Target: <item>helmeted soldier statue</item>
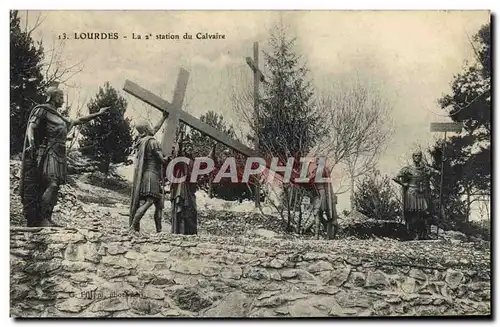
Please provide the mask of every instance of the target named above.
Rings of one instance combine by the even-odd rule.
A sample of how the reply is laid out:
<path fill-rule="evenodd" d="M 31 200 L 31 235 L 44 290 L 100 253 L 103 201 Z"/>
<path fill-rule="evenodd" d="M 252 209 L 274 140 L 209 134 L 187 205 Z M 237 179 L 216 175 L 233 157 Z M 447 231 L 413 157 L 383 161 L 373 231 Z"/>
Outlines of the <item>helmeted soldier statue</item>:
<path fill-rule="evenodd" d="M 150 127 L 149 123 L 143 120 L 136 123 L 136 128 L 139 133 L 140 137 L 136 145 L 137 152 L 133 183 L 129 221 L 129 227 L 131 231 L 140 231 L 140 221 L 148 209 L 154 204 L 155 208 L 154 219 L 157 233 L 162 232 L 162 213 L 164 201 L 163 194 L 163 172 L 162 165 L 167 165 L 170 158 L 165 156 L 158 141 L 153 137 L 161 127 L 167 116 L 166 112 L 162 120 L 153 128 Z"/>
<path fill-rule="evenodd" d="M 412 155 L 413 165 L 402 168 L 397 176 L 393 180 L 403 186 L 403 209 L 408 231 L 413 239 L 424 239 L 428 238 L 429 223 L 432 213 L 432 208 L 430 182 L 431 172 L 440 173 L 433 168 L 426 165 L 422 162 L 422 151 L 417 151 Z"/>
<path fill-rule="evenodd" d="M 23 211 L 28 227 L 37 227 L 58 226 L 51 219 L 53 209 L 57 202 L 59 186 L 66 183 L 67 169 L 66 144 L 67 136 L 72 127 L 89 121 L 105 113 L 110 107 L 101 108 L 99 112 L 73 120 L 62 115 L 59 111 L 64 102 L 64 92 L 58 88 L 58 83 L 53 83 L 46 91 L 46 103 L 35 106 L 29 115 L 22 155 L 20 193 L 23 205 Z"/>

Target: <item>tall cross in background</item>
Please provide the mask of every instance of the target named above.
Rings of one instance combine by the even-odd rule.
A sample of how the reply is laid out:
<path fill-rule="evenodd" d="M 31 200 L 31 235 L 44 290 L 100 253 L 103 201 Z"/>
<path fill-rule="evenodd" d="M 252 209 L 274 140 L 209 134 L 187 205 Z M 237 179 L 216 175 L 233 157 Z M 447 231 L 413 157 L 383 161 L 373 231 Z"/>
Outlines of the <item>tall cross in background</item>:
<path fill-rule="evenodd" d="M 254 88 L 253 93 L 255 118 L 258 123 L 259 112 L 258 108 L 259 104 L 259 82 L 267 83 L 263 74 L 259 68 L 259 49 L 258 42 L 253 42 L 253 54 L 254 58 L 246 57 L 246 61 L 249 66 L 252 70 L 254 74 Z M 260 185 L 257 184 L 255 187 L 255 206 L 260 208 Z M 256 129 L 254 137 L 254 147 L 255 151 L 259 151 L 258 144 L 259 146 L 258 129 L 257 124 L 255 129 Z"/>

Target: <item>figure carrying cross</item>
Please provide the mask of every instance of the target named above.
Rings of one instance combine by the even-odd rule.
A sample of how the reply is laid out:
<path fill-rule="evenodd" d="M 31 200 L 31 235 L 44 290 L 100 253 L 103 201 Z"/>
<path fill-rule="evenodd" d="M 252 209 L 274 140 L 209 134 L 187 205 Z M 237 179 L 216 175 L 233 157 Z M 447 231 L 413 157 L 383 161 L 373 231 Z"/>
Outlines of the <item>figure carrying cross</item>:
<path fill-rule="evenodd" d="M 260 156 L 258 152 L 233 139 L 228 135 L 205 123 L 182 110 L 182 104 L 189 74 L 186 70 L 181 69 L 178 78 L 174 95 L 174 101 L 170 103 L 136 84 L 130 81 L 126 81 L 123 89 L 128 93 L 138 98 L 164 113 L 166 120 L 166 126 L 161 147 L 164 154 L 171 153 L 175 138 L 175 133 L 180 122 L 206 135 L 216 141 L 221 143 L 246 157 L 254 158 Z M 184 234 L 189 233 L 196 233 L 195 225 L 196 217 L 196 202 L 194 196 L 194 189 L 195 185 L 187 184 L 191 181 L 188 174 L 184 182 L 180 183 L 177 189 L 174 182 L 171 189 L 172 215 L 172 232 Z M 171 156 L 172 160 L 177 156 L 181 155 L 189 158 L 189 144 L 182 144 L 182 141 L 177 147 L 181 149 Z M 185 167 L 181 167 L 182 161 L 177 164 L 172 166 L 175 174 L 177 165 L 180 169 L 188 168 L 188 172 L 191 170 L 189 166 Z M 269 169 L 269 164 L 265 164 L 268 171 Z M 300 175 L 296 171 L 295 176 Z M 186 224 L 187 219 L 191 219 Z"/>
<path fill-rule="evenodd" d="M 124 90 L 156 108 L 162 110 L 163 118 L 152 130 L 147 122 L 140 122 L 136 127 L 141 136 L 137 146 L 137 161 L 135 169 L 130 211 L 129 228 L 136 231 L 140 231 L 140 221 L 151 205 L 155 205 L 155 216 L 156 232 L 162 232 L 161 219 L 164 200 L 163 196 L 164 176 L 165 168 L 175 156 L 187 156 L 189 148 L 186 144 L 182 147 L 182 140 L 178 140 L 177 147 L 174 143 L 185 92 L 187 85 L 189 74 L 186 70 L 181 69 L 178 76 L 172 104 L 162 99 L 158 105 L 158 98 L 127 80 L 125 84 Z M 189 234 L 196 233 L 196 210 L 196 203 L 193 199 L 194 194 L 186 184 L 189 179 L 185 182 L 171 184 L 170 200 L 172 204 L 172 233 Z M 174 169 L 174 176 L 185 174 L 188 167 L 184 167 L 184 163 L 179 162 Z M 162 142 L 160 146 L 154 137 L 166 120 Z"/>

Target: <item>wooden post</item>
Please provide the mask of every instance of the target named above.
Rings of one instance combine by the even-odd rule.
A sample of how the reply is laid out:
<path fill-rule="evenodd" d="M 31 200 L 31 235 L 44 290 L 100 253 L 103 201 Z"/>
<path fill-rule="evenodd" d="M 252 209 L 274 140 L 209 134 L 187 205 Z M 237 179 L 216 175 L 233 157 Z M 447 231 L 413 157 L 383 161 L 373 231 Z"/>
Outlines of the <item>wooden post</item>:
<path fill-rule="evenodd" d="M 452 132 L 459 133 L 462 131 L 463 125 L 462 123 L 454 122 L 434 122 L 436 123 L 431 123 L 430 128 L 431 132 L 444 132 L 444 138 L 442 147 L 442 151 L 440 179 L 439 204 L 439 212 L 440 220 L 436 227 L 437 227 L 436 233 L 438 239 L 439 236 L 439 223 L 443 224 L 442 223 L 444 216 L 444 211 L 442 205 L 443 188 L 444 178 L 444 164 L 445 158 L 446 144 L 447 132 Z"/>
<path fill-rule="evenodd" d="M 443 220 L 444 212 L 442 205 L 443 190 L 444 176 L 444 165 L 445 157 L 446 145 L 447 133 L 445 130 L 444 134 L 444 138 L 442 148 L 441 166 L 440 179 L 439 203 L 440 217 L 440 223 L 442 224 Z M 438 240 L 439 237 L 439 224 L 438 223 L 436 234 Z"/>
<path fill-rule="evenodd" d="M 259 127 L 258 125 L 259 119 L 259 69 L 258 71 L 259 63 L 259 53 L 258 42 L 254 42 L 253 47 L 254 64 L 257 68 L 254 72 L 254 105 L 255 119 L 257 120 L 255 138 L 255 142 L 254 149 L 259 152 L 259 137 L 257 132 Z M 255 190 L 255 206 L 260 209 L 260 185 L 256 183 Z"/>
<path fill-rule="evenodd" d="M 259 90 L 260 82 L 266 83 L 265 77 L 259 68 L 259 51 L 258 42 L 253 42 L 253 59 L 249 57 L 246 57 L 246 61 L 249 66 L 252 70 L 254 74 L 254 88 L 253 92 L 254 106 L 254 115 L 258 123 L 259 111 Z M 260 208 L 260 185 L 257 184 L 255 188 L 255 206 Z M 254 147 L 255 151 L 259 151 L 258 125 L 256 123 L 256 129 L 254 137 Z"/>

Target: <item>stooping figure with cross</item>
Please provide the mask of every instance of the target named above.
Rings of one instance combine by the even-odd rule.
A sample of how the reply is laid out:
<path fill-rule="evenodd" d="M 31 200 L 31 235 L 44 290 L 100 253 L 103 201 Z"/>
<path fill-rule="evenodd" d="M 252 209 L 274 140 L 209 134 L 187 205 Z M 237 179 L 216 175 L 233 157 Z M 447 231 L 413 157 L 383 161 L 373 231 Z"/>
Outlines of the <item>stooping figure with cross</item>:
<path fill-rule="evenodd" d="M 228 147 L 247 158 L 259 159 L 264 162 L 260 170 L 251 168 L 248 174 L 258 174 L 265 170 L 269 170 L 269 165 L 256 150 L 250 148 L 221 131 L 192 116 L 187 112 L 182 110 L 182 105 L 189 75 L 187 71 L 181 67 L 177 80 L 172 103 L 169 102 L 128 80 L 125 83 L 123 90 L 162 112 L 165 118 L 165 127 L 161 147 L 163 154 L 172 153 L 176 132 L 181 122 L 185 125 L 202 133 L 214 140 Z M 184 159 L 189 158 L 189 150 L 184 145 L 184 150 L 172 155 L 170 159 L 163 162 L 176 174 L 175 166 L 179 166 L 182 181 L 176 181 L 172 182 L 170 199 L 172 204 L 172 233 L 187 234 L 196 234 L 196 200 L 194 196 L 194 188 L 197 182 L 191 180 L 190 176 L 192 160 L 185 160 L 186 166 L 181 168 Z M 330 187 L 318 193 L 318 210 L 327 212 L 327 227 L 329 238 L 333 238 L 337 229 L 333 232 L 332 227 L 337 227 L 334 210 L 335 202 L 335 195 Z M 167 171 L 167 176 L 172 176 L 172 172 Z M 299 173 L 295 171 L 295 175 L 299 177 Z"/>
<path fill-rule="evenodd" d="M 162 112 L 163 118 L 154 129 L 150 129 L 146 123 L 137 124 L 137 128 L 142 137 L 138 144 L 137 162 L 135 171 L 129 222 L 130 229 L 138 231 L 140 220 L 150 206 L 154 203 L 156 208 L 155 213 L 155 221 L 157 233 L 161 231 L 161 218 L 163 207 L 163 191 L 165 175 L 172 175 L 164 167 L 176 166 L 172 176 L 178 177 L 185 176 L 190 169 L 182 161 L 173 166 L 168 164 L 177 157 L 189 157 L 189 144 L 182 144 L 182 139 L 175 144 L 175 137 L 180 121 L 183 116 L 182 106 L 189 76 L 188 70 L 180 69 L 175 89 L 172 103 L 165 101 L 130 81 L 125 81 L 124 91 L 144 101 Z M 194 193 L 191 189 L 192 183 L 186 181 L 178 182 L 171 182 L 170 200 L 172 204 L 171 218 L 172 234 L 196 234 L 197 217 L 196 212 L 196 204 Z M 165 126 L 161 146 L 153 137 L 165 122 Z M 144 201 L 143 206 L 139 205 L 139 201 Z"/>

